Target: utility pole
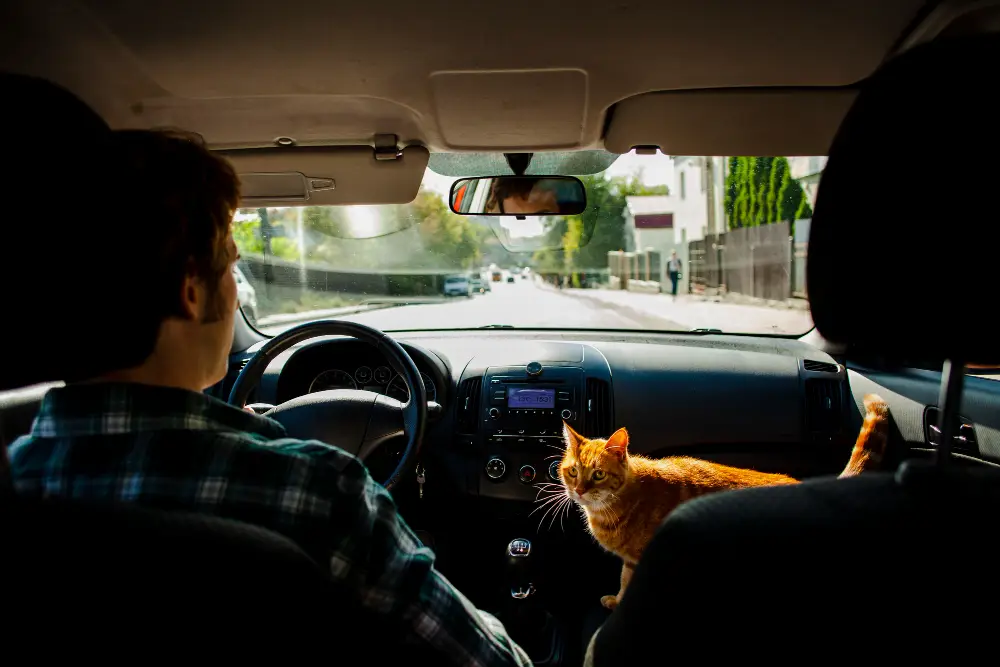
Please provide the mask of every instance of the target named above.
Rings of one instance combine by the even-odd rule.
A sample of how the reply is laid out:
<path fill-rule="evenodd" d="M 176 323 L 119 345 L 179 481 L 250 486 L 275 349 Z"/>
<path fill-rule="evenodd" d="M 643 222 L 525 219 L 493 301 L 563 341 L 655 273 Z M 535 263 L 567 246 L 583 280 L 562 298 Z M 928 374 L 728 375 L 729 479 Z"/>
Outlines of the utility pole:
<path fill-rule="evenodd" d="M 715 196 L 716 189 L 714 165 L 714 159 L 710 156 L 705 156 L 704 161 L 703 170 L 706 181 L 707 219 L 708 235 L 714 235 L 718 234 Z"/>

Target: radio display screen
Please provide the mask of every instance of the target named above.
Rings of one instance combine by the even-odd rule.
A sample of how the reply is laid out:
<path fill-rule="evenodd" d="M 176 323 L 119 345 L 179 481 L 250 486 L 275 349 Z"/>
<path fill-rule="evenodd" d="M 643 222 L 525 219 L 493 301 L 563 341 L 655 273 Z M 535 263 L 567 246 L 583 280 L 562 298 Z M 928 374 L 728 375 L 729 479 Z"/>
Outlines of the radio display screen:
<path fill-rule="evenodd" d="M 555 403 L 555 389 L 515 388 L 509 387 L 507 397 L 507 407 L 512 408 L 545 409 L 550 409 L 554 407 Z"/>

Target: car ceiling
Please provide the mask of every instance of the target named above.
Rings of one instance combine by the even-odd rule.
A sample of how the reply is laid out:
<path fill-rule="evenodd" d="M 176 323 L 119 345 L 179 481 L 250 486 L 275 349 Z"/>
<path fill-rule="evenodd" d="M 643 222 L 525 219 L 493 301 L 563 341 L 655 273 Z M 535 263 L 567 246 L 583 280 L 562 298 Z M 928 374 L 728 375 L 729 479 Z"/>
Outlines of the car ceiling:
<path fill-rule="evenodd" d="M 666 113 L 680 124 L 698 116 L 697 93 L 783 87 L 782 108 L 789 110 L 788 91 L 808 96 L 857 83 L 871 73 L 928 14 L 923 0 L 840 0 L 832 4 L 790 0 L 613 1 L 592 7 L 548 0 L 510 0 L 500 3 L 458 3 L 440 0 L 381 3 L 335 3 L 318 1 L 188 0 L 154 3 L 119 0 L 16 0 L 4 3 L 0 23 L 12 28 L 0 47 L 0 67 L 42 76 L 72 89 L 116 127 L 178 126 L 201 133 L 212 148 L 272 147 L 276 137 L 289 136 L 300 145 L 370 145 L 375 134 L 396 134 L 401 145 L 421 144 L 433 151 L 566 150 L 602 148 L 615 103 L 656 91 L 683 91 L 696 102 L 690 112 Z M 616 128 L 613 150 L 623 151 L 634 145 L 627 128 Z M 651 103 L 647 116 L 665 113 L 663 95 Z M 814 115 L 822 105 L 814 100 L 802 107 Z M 643 117 L 632 105 L 628 118 Z"/>

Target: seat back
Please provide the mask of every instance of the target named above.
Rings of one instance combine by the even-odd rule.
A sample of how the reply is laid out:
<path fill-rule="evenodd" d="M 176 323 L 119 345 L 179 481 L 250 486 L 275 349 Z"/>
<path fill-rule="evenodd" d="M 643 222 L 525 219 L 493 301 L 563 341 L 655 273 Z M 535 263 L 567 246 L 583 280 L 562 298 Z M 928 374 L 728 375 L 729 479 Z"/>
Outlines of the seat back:
<path fill-rule="evenodd" d="M 952 469 L 931 483 L 905 478 L 942 474 L 936 466 L 907 462 L 898 474 L 878 473 L 849 478 L 812 480 L 799 485 L 739 490 L 702 497 L 680 506 L 664 523 L 645 552 L 619 606 L 595 636 L 591 648 L 591 665 L 650 665 L 707 655 L 718 661 L 753 658 L 827 660 L 849 654 L 854 660 L 876 653 L 915 657 L 946 654 L 957 664 L 984 648 L 994 652 L 995 603 L 1000 593 L 1000 577 L 995 576 L 996 518 L 1000 513 L 1000 468 Z M 666 642 L 647 641 L 661 635 Z"/>
<path fill-rule="evenodd" d="M 310 644 L 329 647 L 331 639 L 355 636 L 355 610 L 338 592 L 326 571 L 284 536 L 250 525 L 210 516 L 152 510 L 126 504 L 109 505 L 15 497 L 0 505 L 0 559 L 9 621 L 4 625 L 7 637 L 46 636 L 71 642 L 74 657 L 105 653 L 110 632 L 131 642 L 168 643 L 174 648 L 208 646 L 222 649 L 284 647 L 301 651 Z M 220 623 L 244 628 L 238 638 L 219 632 Z M 290 645 L 287 633 L 306 630 L 314 633 Z M 255 632 L 251 628 L 268 628 L 268 632 Z"/>

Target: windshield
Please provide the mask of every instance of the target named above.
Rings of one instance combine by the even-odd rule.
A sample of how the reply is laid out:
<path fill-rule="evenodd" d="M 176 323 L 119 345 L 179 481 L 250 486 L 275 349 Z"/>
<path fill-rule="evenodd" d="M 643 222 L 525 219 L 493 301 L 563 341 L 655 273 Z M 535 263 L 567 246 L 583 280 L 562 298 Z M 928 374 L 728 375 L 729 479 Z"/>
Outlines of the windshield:
<path fill-rule="evenodd" d="M 494 327 L 663 331 L 712 331 L 766 334 L 800 335 L 812 328 L 805 285 L 805 263 L 809 225 L 824 157 L 749 157 L 638 155 L 622 155 L 602 173 L 580 176 L 587 190 L 587 210 L 579 216 L 529 218 L 523 223 L 548 240 L 547 248 L 533 252 L 510 252 L 496 236 L 486 218 L 456 215 L 449 210 L 448 195 L 455 178 L 427 170 L 417 197 L 408 205 L 241 209 L 233 225 L 247 287 L 238 295 L 245 314 L 262 332 L 272 334 L 309 320 L 333 317 L 356 321 L 388 331 Z M 385 236 L 349 240 L 341 230 L 394 229 L 407 228 Z M 476 279 L 487 283 L 491 289 L 470 289 Z M 587 243 L 581 230 L 594 228 Z M 406 222 L 401 225 L 385 225 L 386 220 Z"/>

